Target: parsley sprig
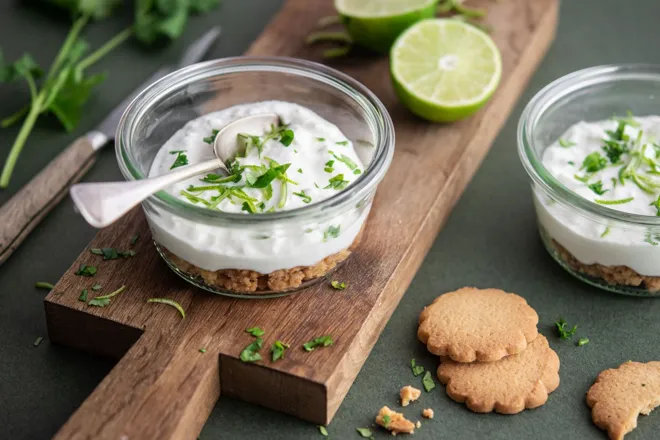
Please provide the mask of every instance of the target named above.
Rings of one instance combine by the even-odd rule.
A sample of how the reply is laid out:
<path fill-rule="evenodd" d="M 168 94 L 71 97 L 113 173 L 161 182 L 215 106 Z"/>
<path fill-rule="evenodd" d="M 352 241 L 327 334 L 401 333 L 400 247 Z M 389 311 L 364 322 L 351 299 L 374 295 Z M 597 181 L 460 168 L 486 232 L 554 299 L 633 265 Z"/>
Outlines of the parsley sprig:
<path fill-rule="evenodd" d="M 42 70 L 29 54 L 25 54 L 13 63 L 6 63 L 0 52 L 0 82 L 9 82 L 21 79 L 25 80 L 30 94 L 29 103 L 0 122 L 1 127 L 7 127 L 23 120 L 22 126 L 9 152 L 0 177 L 0 188 L 6 188 L 9 184 L 13 171 L 39 116 L 45 114 L 53 114 L 67 132 L 73 131 L 83 117 L 83 108 L 92 95 L 92 90 L 105 79 L 105 74 L 87 75 L 87 70 L 108 54 L 133 36 L 143 43 L 150 44 L 162 39 L 177 39 L 183 32 L 190 13 L 204 13 L 217 6 L 220 0 L 182 0 L 174 2 L 156 2 L 152 0 L 135 0 L 134 22 L 130 27 L 120 32 L 90 54 L 89 46 L 81 37 L 90 21 L 107 18 L 121 2 L 110 0 L 45 0 L 50 3 L 70 11 L 75 19 L 69 32 L 46 74 Z"/>

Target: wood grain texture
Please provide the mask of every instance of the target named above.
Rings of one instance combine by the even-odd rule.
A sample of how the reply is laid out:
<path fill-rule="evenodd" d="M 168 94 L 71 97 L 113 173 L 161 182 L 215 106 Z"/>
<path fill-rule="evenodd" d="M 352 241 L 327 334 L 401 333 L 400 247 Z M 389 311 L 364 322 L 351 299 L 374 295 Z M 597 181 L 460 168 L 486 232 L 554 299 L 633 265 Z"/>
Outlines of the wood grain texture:
<path fill-rule="evenodd" d="M 8 201 L 0 207 L 0 255 L 0 264 L 7 260 L 29 234 L 39 223 L 63 198 L 72 184 L 78 182 L 94 163 L 96 157 L 90 141 L 85 137 L 81 137 L 56 157 L 53 161 L 22 188 Z"/>
<path fill-rule="evenodd" d="M 352 259 L 334 277 L 347 282 L 347 289 L 339 293 L 324 283 L 292 296 L 270 300 L 242 300 L 223 298 L 192 288 L 168 270 L 154 249 L 142 211 L 137 209 L 112 227 L 100 231 L 89 247 L 128 247 L 130 237 L 139 232 L 142 237 L 135 246 L 138 254 L 131 259 L 104 261 L 85 250 L 45 300 L 50 339 L 56 342 L 110 355 L 120 355 L 136 340 L 135 344 L 56 435 L 56 439 L 195 439 L 220 393 L 281 411 L 324 425 L 331 420 L 451 210 L 480 163 L 553 38 L 558 10 L 557 0 L 509 0 L 505 2 L 473 2 L 490 8 L 489 20 L 495 29 L 494 38 L 502 52 L 504 65 L 503 82 L 489 105 L 472 118 L 452 125 L 432 125 L 413 117 L 397 102 L 389 81 L 387 59 L 371 57 L 350 58 L 334 65 L 364 83 L 382 99 L 395 121 L 397 144 L 393 165 L 379 188 L 362 243 Z M 247 53 L 251 55 L 283 55 L 318 60 L 320 49 L 307 47 L 301 42 L 319 17 L 331 14 L 331 0 L 318 1 L 312 9 L 308 0 L 290 0 Z M 101 282 L 104 294 L 126 284 L 126 291 L 105 308 L 92 308 L 77 300 L 81 290 Z M 237 359 L 242 349 L 254 339 L 243 330 L 256 325 L 265 328 L 263 362 L 248 365 Z M 324 334 L 332 334 L 335 345 L 308 353 L 300 348 L 304 342 Z M 284 360 L 272 363 L 267 349 L 277 339 L 292 344 Z M 172 307 L 145 303 L 153 295 L 177 300 L 187 311 L 184 321 Z M 81 263 L 98 265 L 99 273 L 93 278 L 76 277 L 73 273 Z"/>

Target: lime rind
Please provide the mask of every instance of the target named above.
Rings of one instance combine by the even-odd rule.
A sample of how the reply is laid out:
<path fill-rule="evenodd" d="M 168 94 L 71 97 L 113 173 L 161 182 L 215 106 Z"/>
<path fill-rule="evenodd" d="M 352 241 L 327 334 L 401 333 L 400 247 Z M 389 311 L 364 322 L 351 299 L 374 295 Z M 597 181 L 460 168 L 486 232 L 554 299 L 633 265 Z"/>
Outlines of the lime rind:
<path fill-rule="evenodd" d="M 397 38 L 409 27 L 422 20 L 435 17 L 437 6 L 437 0 L 398 0 L 390 2 L 361 0 L 335 0 L 335 6 L 339 14 L 342 23 L 354 42 L 361 46 L 377 52 L 386 53 L 390 50 Z M 380 9 L 376 7 L 392 2 L 393 8 Z M 371 12 L 367 11 L 370 6 L 372 8 Z"/>
<path fill-rule="evenodd" d="M 335 0 L 335 7 L 340 15 L 356 18 L 376 19 L 379 18 L 389 18 L 428 8 L 430 6 L 436 7 L 439 0 Z"/>
<path fill-rule="evenodd" d="M 433 19 L 420 22 L 407 30 L 398 38 L 391 50 L 391 72 L 395 89 L 400 98 L 409 109 L 423 118 L 440 122 L 451 122 L 471 115 L 484 105 L 495 91 L 501 78 L 502 68 L 501 56 L 495 44 L 487 34 L 472 25 L 456 20 L 448 19 Z"/>

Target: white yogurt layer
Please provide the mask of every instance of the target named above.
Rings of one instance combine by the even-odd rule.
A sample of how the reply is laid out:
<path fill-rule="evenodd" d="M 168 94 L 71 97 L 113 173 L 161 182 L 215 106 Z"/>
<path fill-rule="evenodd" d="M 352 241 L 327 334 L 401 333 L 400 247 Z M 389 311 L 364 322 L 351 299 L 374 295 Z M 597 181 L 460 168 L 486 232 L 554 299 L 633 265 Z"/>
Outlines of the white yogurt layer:
<path fill-rule="evenodd" d="M 558 140 L 544 151 L 542 162 L 546 169 L 564 185 L 579 196 L 612 209 L 624 212 L 656 217 L 660 215 L 660 143 L 660 115 L 640 118 L 629 118 L 588 123 L 581 122 L 573 126 Z M 598 263 L 609 266 L 624 265 L 643 275 L 660 277 L 660 235 L 642 227 L 622 225 L 585 217 L 575 210 L 554 202 L 537 189 L 535 193 L 535 202 L 540 223 L 551 236 L 581 262 L 585 264 Z"/>
<path fill-rule="evenodd" d="M 314 204 L 331 197 L 351 185 L 365 170 L 352 144 L 337 127 L 310 110 L 296 104 L 277 101 L 268 101 L 235 106 L 192 120 L 170 138 L 157 153 L 149 173 L 150 177 L 166 173 L 173 167 L 202 162 L 213 158 L 212 140 L 214 131 L 239 118 L 264 113 L 276 113 L 284 126 L 270 128 L 256 127 L 237 140 L 248 144 L 245 156 L 237 158 L 232 168 L 235 178 L 228 182 L 221 176 L 197 176 L 169 187 L 166 191 L 183 200 L 201 207 L 226 212 L 243 213 L 247 216 L 268 212 L 293 209 Z M 331 255 L 349 247 L 362 227 L 370 208 L 369 204 L 320 222 L 276 225 L 258 229 L 244 225 L 218 226 L 191 221 L 165 212 L 147 213 L 155 241 L 186 261 L 205 270 L 237 269 L 250 270 L 265 274 L 282 269 L 314 265 Z"/>

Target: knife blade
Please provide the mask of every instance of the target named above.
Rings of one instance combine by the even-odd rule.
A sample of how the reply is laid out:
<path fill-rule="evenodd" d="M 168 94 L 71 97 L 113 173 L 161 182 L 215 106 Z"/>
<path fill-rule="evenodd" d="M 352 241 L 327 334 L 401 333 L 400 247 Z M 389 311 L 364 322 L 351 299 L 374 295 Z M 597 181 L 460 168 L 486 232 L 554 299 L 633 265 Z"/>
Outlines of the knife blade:
<path fill-rule="evenodd" d="M 38 174 L 0 208 L 0 265 L 5 262 L 43 218 L 58 204 L 67 193 L 70 186 L 80 180 L 96 161 L 96 152 L 113 140 L 120 119 L 124 111 L 137 95 L 147 86 L 177 69 L 201 61 L 220 34 L 220 27 L 213 27 L 187 48 L 176 66 L 161 67 L 117 106 L 110 113 L 94 130 L 80 137 L 58 155 Z"/>

